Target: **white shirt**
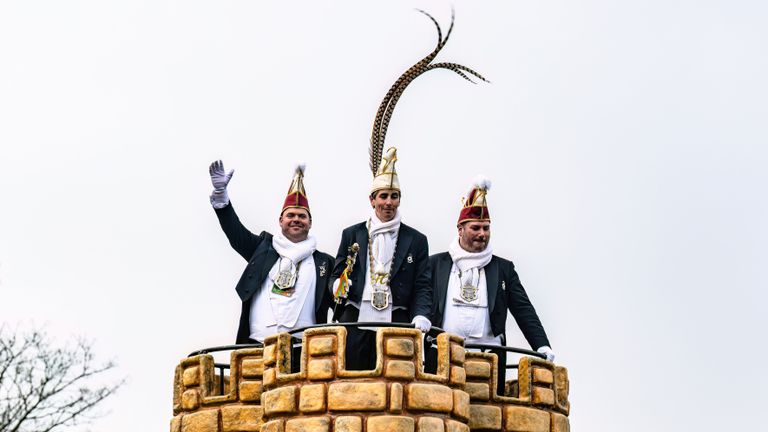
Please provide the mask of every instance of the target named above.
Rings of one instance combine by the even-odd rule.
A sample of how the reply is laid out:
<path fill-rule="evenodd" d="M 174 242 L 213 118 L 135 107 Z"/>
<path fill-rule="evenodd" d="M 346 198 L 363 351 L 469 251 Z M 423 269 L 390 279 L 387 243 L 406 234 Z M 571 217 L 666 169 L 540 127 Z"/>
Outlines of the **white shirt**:
<path fill-rule="evenodd" d="M 301 262 L 295 286 L 295 292 L 290 296 L 285 296 L 271 292 L 274 282 L 270 276 L 266 277 L 259 291 L 251 298 L 250 323 L 250 338 L 263 342 L 266 337 L 296 328 L 313 325 L 315 324 L 315 299 L 314 290 L 316 283 L 315 265 L 311 254 Z M 280 261 L 279 258 L 270 271 L 270 275 L 275 273 Z M 301 334 L 296 334 L 295 337 L 301 337 Z"/>
<path fill-rule="evenodd" d="M 490 321 L 490 312 L 488 308 L 488 293 L 484 269 L 479 269 L 477 282 L 478 294 L 474 301 L 468 302 L 460 297 L 461 285 L 458 267 L 454 264 L 451 271 L 446 292 L 446 299 L 444 307 L 445 312 L 443 322 L 443 329 L 447 332 L 459 335 L 464 338 L 466 343 L 500 344 L 501 336 L 494 336 Z"/>

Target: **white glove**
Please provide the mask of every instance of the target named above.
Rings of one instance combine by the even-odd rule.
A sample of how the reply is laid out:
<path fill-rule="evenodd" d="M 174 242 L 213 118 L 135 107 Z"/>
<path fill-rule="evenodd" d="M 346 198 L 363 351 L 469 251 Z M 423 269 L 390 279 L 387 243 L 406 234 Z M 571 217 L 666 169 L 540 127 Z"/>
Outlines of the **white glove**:
<path fill-rule="evenodd" d="M 415 326 L 415 327 L 424 333 L 427 333 L 431 328 L 431 321 L 425 317 L 420 315 L 418 315 L 413 318 L 412 322 Z"/>
<path fill-rule="evenodd" d="M 555 356 L 554 352 L 552 350 L 549 346 L 543 346 L 539 348 L 536 351 L 542 354 L 546 355 L 546 360 L 550 362 L 554 362 Z"/>
<path fill-rule="evenodd" d="M 213 162 L 209 167 L 209 172 L 214 189 L 210 197 L 211 204 L 218 209 L 222 208 L 229 204 L 229 200 L 226 188 L 233 175 L 234 170 L 231 170 L 227 173 L 225 172 L 223 162 L 219 160 Z"/>

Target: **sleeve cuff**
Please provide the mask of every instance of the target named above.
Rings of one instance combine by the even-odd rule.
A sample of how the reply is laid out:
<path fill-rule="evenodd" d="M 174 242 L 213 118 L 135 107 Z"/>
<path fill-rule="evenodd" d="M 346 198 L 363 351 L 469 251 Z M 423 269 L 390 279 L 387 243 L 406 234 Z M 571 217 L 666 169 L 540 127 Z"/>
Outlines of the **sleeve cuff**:
<path fill-rule="evenodd" d="M 221 209 L 229 205 L 229 199 L 228 194 L 226 189 L 221 190 L 215 190 L 211 193 L 210 197 L 210 201 L 212 205 L 215 209 Z"/>

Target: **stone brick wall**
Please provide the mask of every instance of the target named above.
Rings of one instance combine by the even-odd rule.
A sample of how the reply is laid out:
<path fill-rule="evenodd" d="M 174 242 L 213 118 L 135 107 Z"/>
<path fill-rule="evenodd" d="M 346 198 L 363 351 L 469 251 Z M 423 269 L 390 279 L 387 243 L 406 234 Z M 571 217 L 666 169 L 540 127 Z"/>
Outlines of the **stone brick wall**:
<path fill-rule="evenodd" d="M 506 396 L 496 396 L 496 355 L 464 351 L 462 338 L 442 333 L 438 338 L 438 368 L 436 374 L 424 373 L 422 366 L 422 334 L 416 329 L 381 328 L 376 334 L 377 365 L 372 371 L 347 371 L 344 364 L 346 331 L 343 327 L 326 327 L 305 331 L 300 372 L 290 373 L 291 347 L 289 334 L 279 334 L 266 339 L 264 348 L 232 351 L 230 377 L 224 393 L 219 395 L 212 356 L 204 355 L 183 359 L 176 369 L 174 384 L 174 417 L 171 422 L 171 432 L 235 432 L 250 431 L 273 432 L 401 432 L 538 431 L 569 432 L 568 414 L 569 408 L 567 370 L 545 361 L 525 357 L 520 363 L 518 377 Z"/>
<path fill-rule="evenodd" d="M 570 406 L 568 400 L 569 384 L 566 368 L 554 364 L 537 358 L 525 357 L 521 359 L 518 368 L 518 379 L 508 383 L 504 396 L 497 395 L 497 355 L 488 353 L 467 352 L 465 365 L 466 377 L 465 389 L 470 396 L 470 408 L 471 412 L 469 424 L 471 430 L 515 432 L 570 432 L 568 417 Z"/>

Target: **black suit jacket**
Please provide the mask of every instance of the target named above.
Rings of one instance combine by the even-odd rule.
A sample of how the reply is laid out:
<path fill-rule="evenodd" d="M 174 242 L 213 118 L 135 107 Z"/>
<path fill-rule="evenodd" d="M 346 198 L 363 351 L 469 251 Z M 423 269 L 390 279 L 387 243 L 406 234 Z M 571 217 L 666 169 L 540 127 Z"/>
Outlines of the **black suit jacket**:
<path fill-rule="evenodd" d="M 251 300 L 256 292 L 261 289 L 263 282 L 272 267 L 278 259 L 279 255 L 272 246 L 272 235 L 264 230 L 259 235 L 255 235 L 242 225 L 231 204 L 221 209 L 215 209 L 219 222 L 231 245 L 248 263 L 236 287 L 236 291 L 242 302 L 241 315 L 236 339 L 236 343 L 249 343 L 250 329 L 250 318 Z M 330 255 L 316 250 L 313 254 L 316 274 L 315 299 L 315 317 L 316 323 L 327 323 L 327 315 L 332 303 L 332 299 L 328 287 L 330 273 L 333 268 L 333 259 Z"/>
<path fill-rule="evenodd" d="M 415 315 L 429 316 L 432 305 L 432 289 L 428 250 L 428 242 L 426 236 L 405 224 L 401 223 L 393 261 L 390 282 L 390 287 L 394 306 L 403 306 L 407 308 L 411 320 Z M 338 278 L 344 270 L 349 247 L 354 243 L 358 243 L 360 248 L 351 276 L 352 286 L 348 299 L 360 303 L 365 283 L 366 270 L 369 262 L 368 247 L 368 230 L 365 221 L 347 228 L 343 231 L 331 280 Z"/>
<path fill-rule="evenodd" d="M 508 309 L 510 311 L 531 347 L 537 349 L 543 346 L 551 346 L 538 316 L 523 287 L 511 261 L 498 257 L 494 255 L 488 265 L 484 267 L 486 283 L 488 292 L 488 308 L 490 315 L 490 321 L 494 336 L 504 334 Z M 430 260 L 435 293 L 435 301 L 433 305 L 431 321 L 434 326 L 442 327 L 444 317 L 448 282 L 453 263 L 452 259 L 448 252 L 431 255 Z"/>

